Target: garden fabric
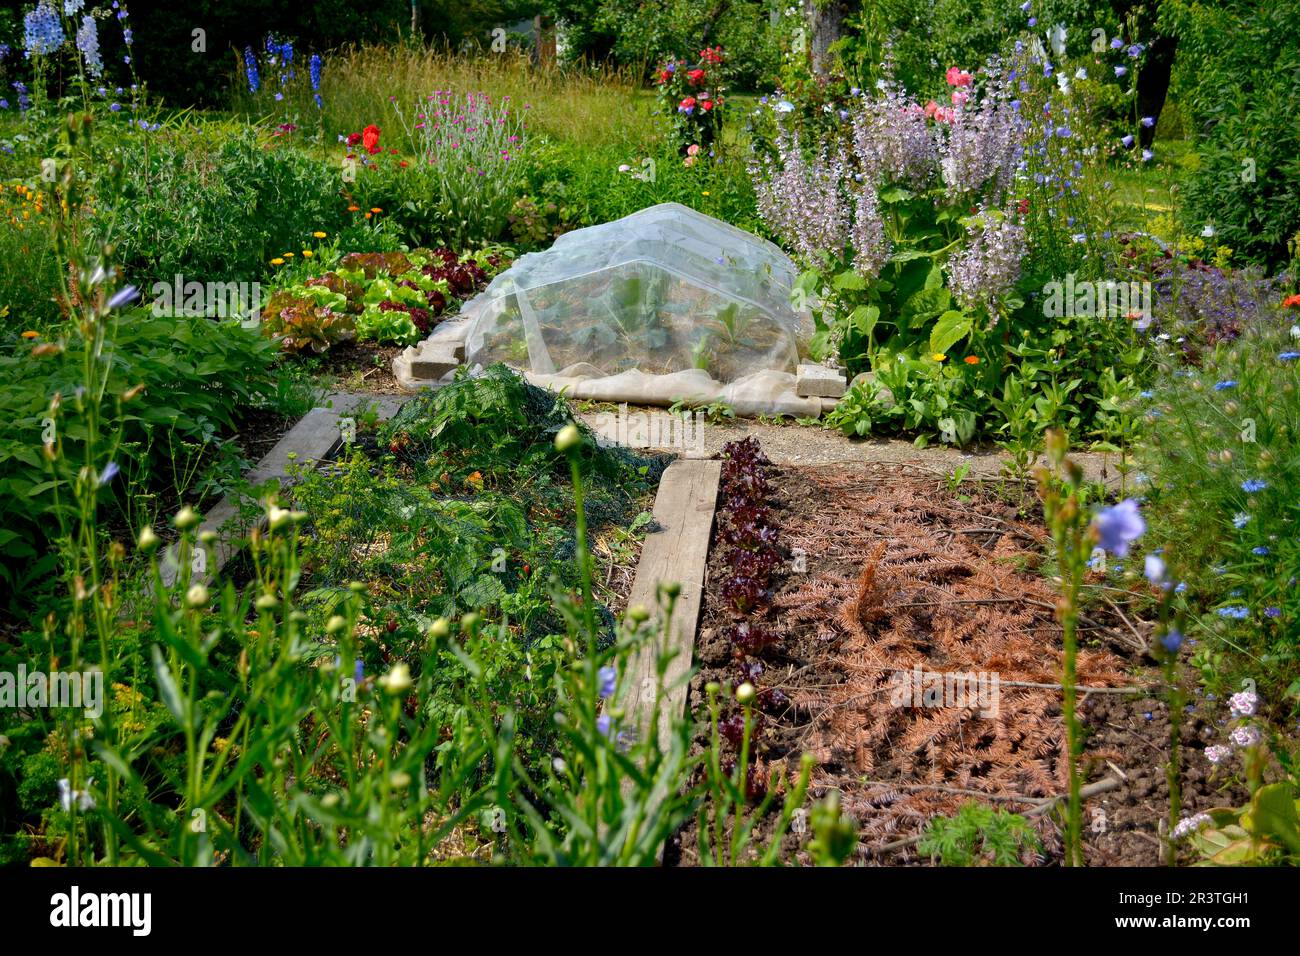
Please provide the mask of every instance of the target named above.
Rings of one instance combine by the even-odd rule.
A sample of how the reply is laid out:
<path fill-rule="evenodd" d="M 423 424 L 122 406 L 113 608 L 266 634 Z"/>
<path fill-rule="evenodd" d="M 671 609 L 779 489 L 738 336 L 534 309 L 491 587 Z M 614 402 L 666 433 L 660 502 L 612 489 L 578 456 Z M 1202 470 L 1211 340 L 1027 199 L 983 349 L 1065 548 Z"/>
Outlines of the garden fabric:
<path fill-rule="evenodd" d="M 791 307 L 791 295 L 798 273 L 792 261 L 774 244 L 680 204 L 668 203 L 644 209 L 626 218 L 564 234 L 548 250 L 523 256 L 464 307 L 460 328 L 470 366 L 504 362 L 525 372 L 530 381 L 577 398 L 662 405 L 723 401 L 742 414 L 820 414 L 820 400 L 799 398 L 793 391 L 801 343 L 812 333 L 811 315 Z"/>

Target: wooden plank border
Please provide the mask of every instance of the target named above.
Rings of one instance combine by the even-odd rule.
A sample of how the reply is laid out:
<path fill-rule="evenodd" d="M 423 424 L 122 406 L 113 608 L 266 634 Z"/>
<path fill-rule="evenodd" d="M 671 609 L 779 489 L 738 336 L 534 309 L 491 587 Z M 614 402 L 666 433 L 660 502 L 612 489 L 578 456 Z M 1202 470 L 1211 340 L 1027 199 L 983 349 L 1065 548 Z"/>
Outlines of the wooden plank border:
<path fill-rule="evenodd" d="M 278 478 L 284 487 L 291 479 L 290 468 L 314 468 L 318 463 L 331 459 L 343 444 L 341 421 L 347 414 L 365 406 L 374 405 L 380 420 L 389 420 L 413 396 L 345 393 L 332 393 L 327 397 L 326 404 L 312 409 L 282 436 L 278 443 L 244 476 L 250 485 L 257 486 Z M 254 527 L 262 527 L 266 516 L 260 512 L 249 525 L 240 522 L 243 495 L 233 493 L 223 498 L 207 512 L 199 531 L 212 531 L 219 535 L 208 553 L 210 558 L 202 571 L 192 570 L 191 582 L 209 584 L 240 550 L 243 540 Z M 160 565 L 161 580 L 170 588 L 179 572 L 175 543 L 163 553 Z"/>
<path fill-rule="evenodd" d="M 686 676 L 691 667 L 721 472 L 720 460 L 678 460 L 664 471 L 653 508 L 654 529 L 645 539 L 627 606 L 641 605 L 651 614 L 651 623 L 661 623 L 658 593 L 661 584 L 676 582 L 680 587 L 669 633 L 642 646 L 629 665 L 629 677 L 622 703 L 625 712 L 642 734 L 649 729 L 645 726 L 654 709 L 657 684 L 656 659 L 661 650 L 676 650 L 665 677 L 665 698 L 659 712 L 659 741 L 668 741 L 672 721 L 684 715 L 688 689 Z"/>

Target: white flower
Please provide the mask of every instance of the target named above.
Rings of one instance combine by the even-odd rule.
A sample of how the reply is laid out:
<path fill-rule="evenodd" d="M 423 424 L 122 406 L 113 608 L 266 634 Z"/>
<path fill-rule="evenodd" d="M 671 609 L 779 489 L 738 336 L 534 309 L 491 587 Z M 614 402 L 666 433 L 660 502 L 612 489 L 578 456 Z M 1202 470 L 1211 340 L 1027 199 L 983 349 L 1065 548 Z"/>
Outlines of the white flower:
<path fill-rule="evenodd" d="M 95 808 L 95 802 L 88 789 L 81 791 L 72 789 L 68 778 L 64 778 L 57 781 L 60 803 L 64 812 L 70 812 L 75 802 L 79 810 L 86 811 Z M 87 789 L 93 782 L 93 776 L 87 780 Z"/>
<path fill-rule="evenodd" d="M 1079 80 L 1085 80 L 1088 78 L 1086 68 L 1080 67 L 1075 74 L 1075 78 Z"/>
<path fill-rule="evenodd" d="M 1290 336 L 1294 339 L 1300 339 L 1300 324 L 1292 326 L 1290 330 Z"/>
<path fill-rule="evenodd" d="M 1205 238 L 1212 238 L 1216 233 L 1212 224 L 1207 222 L 1202 230 L 1200 235 Z"/>
<path fill-rule="evenodd" d="M 1237 727 L 1229 736 L 1232 742 L 1239 746 L 1244 747 L 1254 746 L 1260 742 L 1261 736 L 1259 731 L 1255 727 L 1249 726 Z"/>
<path fill-rule="evenodd" d="M 1233 716 L 1238 718 L 1243 717 L 1254 716 L 1258 707 L 1258 697 L 1254 692 L 1244 691 L 1230 697 L 1229 704 Z"/>
<path fill-rule="evenodd" d="M 1211 763 L 1217 765 L 1232 755 L 1232 748 L 1222 745 L 1211 745 L 1205 749 L 1205 756 Z"/>
<path fill-rule="evenodd" d="M 1183 818 L 1176 824 L 1171 832 L 1171 839 L 1179 840 L 1210 823 L 1211 819 L 1206 813 L 1198 813 L 1193 816 Z"/>

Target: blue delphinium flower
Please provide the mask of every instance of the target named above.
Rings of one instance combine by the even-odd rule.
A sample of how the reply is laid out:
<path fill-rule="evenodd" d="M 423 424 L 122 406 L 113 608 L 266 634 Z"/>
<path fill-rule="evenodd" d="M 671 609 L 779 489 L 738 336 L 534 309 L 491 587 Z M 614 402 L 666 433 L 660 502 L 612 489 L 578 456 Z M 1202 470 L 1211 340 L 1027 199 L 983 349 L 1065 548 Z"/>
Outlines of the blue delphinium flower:
<path fill-rule="evenodd" d="M 1146 525 L 1140 514 L 1137 502 L 1132 499 L 1126 499 L 1112 507 L 1103 509 L 1094 516 L 1092 524 L 1097 533 L 1100 546 L 1122 558 L 1127 554 L 1129 544 L 1144 533 Z"/>
<path fill-rule="evenodd" d="M 1260 479 L 1247 479 L 1241 483 L 1241 489 L 1247 493 L 1254 493 L 1264 490 L 1268 487 L 1268 483 L 1264 480 Z"/>
<path fill-rule="evenodd" d="M 75 40 L 77 48 L 81 54 L 87 70 L 92 77 L 99 78 L 103 71 L 103 63 L 99 49 L 99 42 L 96 23 L 93 17 L 88 15 L 83 18 L 82 26 L 77 31 Z"/>
<path fill-rule="evenodd" d="M 260 87 L 260 79 L 258 71 L 256 59 L 250 47 L 246 47 L 244 54 L 245 71 L 249 87 L 251 93 L 257 93 Z"/>
<path fill-rule="evenodd" d="M 56 52 L 62 45 L 65 39 L 59 14 L 49 0 L 42 0 L 33 10 L 24 15 L 24 42 L 27 56 L 47 55 Z"/>
<path fill-rule="evenodd" d="M 599 696 L 605 700 L 613 696 L 616 687 L 617 677 L 616 667 L 611 666 L 606 666 L 599 669 L 598 674 L 599 687 L 598 688 Z"/>
<path fill-rule="evenodd" d="M 309 61 L 309 74 L 312 91 L 319 91 L 322 72 L 322 58 L 317 54 L 313 54 Z"/>

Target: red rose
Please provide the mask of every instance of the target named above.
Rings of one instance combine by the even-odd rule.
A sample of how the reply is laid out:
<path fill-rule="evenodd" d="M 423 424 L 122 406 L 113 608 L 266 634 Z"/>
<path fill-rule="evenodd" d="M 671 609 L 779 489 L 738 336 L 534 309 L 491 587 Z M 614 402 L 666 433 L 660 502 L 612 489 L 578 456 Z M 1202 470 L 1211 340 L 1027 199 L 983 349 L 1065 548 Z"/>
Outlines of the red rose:
<path fill-rule="evenodd" d="M 699 85 L 704 81 L 705 75 L 705 71 L 702 69 L 696 69 L 688 72 L 687 75 L 692 85 Z"/>
<path fill-rule="evenodd" d="M 347 145 L 354 146 L 362 142 L 362 135 L 354 132 L 347 137 Z"/>
<path fill-rule="evenodd" d="M 703 100 L 700 105 L 702 110 L 707 112 L 713 108 L 713 102 L 709 100 Z"/>
<path fill-rule="evenodd" d="M 366 127 L 363 131 L 362 142 L 368 153 L 375 154 L 380 151 L 379 140 L 381 132 L 380 128 L 372 124 Z"/>
<path fill-rule="evenodd" d="M 681 101 L 679 108 L 685 110 L 693 109 L 696 104 L 696 98 L 688 96 Z"/>

